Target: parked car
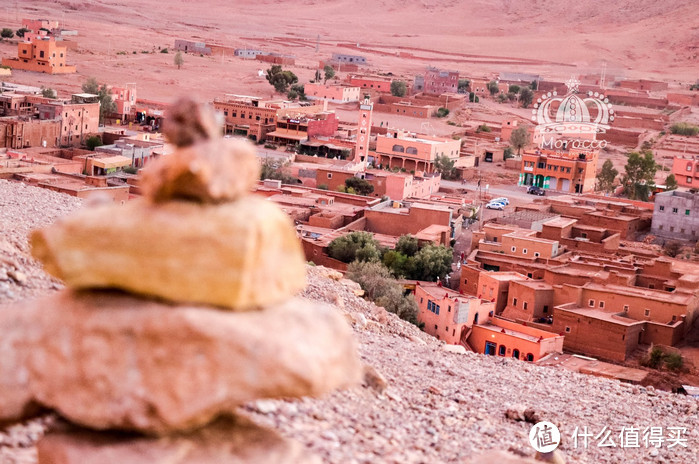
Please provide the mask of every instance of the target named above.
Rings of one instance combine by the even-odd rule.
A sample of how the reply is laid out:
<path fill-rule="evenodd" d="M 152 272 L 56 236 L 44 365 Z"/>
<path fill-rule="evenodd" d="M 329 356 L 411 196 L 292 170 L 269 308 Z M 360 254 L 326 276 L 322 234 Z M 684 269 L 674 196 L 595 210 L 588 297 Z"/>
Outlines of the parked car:
<path fill-rule="evenodd" d="M 505 197 L 500 197 L 492 200 L 489 202 L 493 203 L 497 202 L 498 203 L 502 203 L 507 206 L 508 205 L 510 204 L 509 199 Z"/>
<path fill-rule="evenodd" d="M 546 195 L 545 194 L 545 190 L 537 186 L 531 186 L 527 189 L 527 193 L 530 194 L 542 196 Z"/>
<path fill-rule="evenodd" d="M 495 202 L 490 201 L 486 206 L 487 209 L 493 209 L 502 211 L 505 207 L 505 203 Z"/>

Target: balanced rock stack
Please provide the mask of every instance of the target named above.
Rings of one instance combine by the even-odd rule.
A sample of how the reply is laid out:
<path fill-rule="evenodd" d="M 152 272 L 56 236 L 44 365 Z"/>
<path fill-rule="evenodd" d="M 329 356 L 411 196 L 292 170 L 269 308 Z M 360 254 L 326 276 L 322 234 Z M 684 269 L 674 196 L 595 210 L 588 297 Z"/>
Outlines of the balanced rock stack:
<path fill-rule="evenodd" d="M 335 309 L 293 296 L 305 286 L 305 262 L 290 219 L 272 203 L 249 193 L 259 170 L 253 147 L 249 143 L 222 138 L 213 111 L 185 99 L 174 105 L 163 132 L 178 149 L 149 166 L 142 178 L 144 197 L 121 205 L 96 205 L 32 234 L 33 253 L 51 274 L 64 280 L 69 289 L 47 298 L 0 309 L 0 421 L 17 420 L 41 406 L 55 411 L 67 421 L 60 433 L 49 434 L 39 442 L 39 463 L 234 462 L 317 462 L 302 447 L 235 415 L 238 405 L 259 398 L 290 398 L 320 394 L 359 382 L 362 370 L 351 330 Z"/>

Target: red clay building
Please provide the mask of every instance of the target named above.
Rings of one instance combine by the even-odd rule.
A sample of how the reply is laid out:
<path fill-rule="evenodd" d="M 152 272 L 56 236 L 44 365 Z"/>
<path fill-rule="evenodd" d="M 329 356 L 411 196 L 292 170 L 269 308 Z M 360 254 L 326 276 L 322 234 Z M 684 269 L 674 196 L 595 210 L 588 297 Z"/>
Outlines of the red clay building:
<path fill-rule="evenodd" d="M 58 45 L 54 38 L 36 38 L 31 41 L 20 42 L 18 45 L 18 58 L 2 58 L 2 66 L 8 66 L 13 69 L 53 74 L 76 73 L 76 66 L 68 66 L 66 63 L 67 47 Z"/>
<path fill-rule="evenodd" d="M 424 74 L 424 86 L 423 93 L 430 95 L 440 95 L 444 93 L 457 93 L 458 89 L 458 85 L 459 75 L 458 71 L 441 70 L 436 68 L 429 67 Z"/>
<path fill-rule="evenodd" d="M 495 316 L 485 323 L 474 325 L 467 344 L 475 351 L 482 354 L 514 358 L 531 362 L 535 362 L 552 353 L 562 353 L 564 345 L 564 337 L 553 333 L 509 321 Z"/>
<path fill-rule="evenodd" d="M 582 193 L 594 191 L 595 184 L 598 152 L 580 150 L 558 151 L 542 149 L 533 151 L 525 151 L 522 155 L 522 162 L 518 185 L 528 186 L 533 185 L 546 189 L 572 193 Z"/>

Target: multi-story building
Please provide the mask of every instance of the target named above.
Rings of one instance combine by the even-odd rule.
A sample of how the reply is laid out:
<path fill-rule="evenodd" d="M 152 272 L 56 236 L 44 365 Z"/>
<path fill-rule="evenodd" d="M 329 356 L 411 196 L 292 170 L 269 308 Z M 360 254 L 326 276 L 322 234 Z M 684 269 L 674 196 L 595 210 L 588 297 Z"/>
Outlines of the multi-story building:
<path fill-rule="evenodd" d="M 464 344 L 468 338 L 471 328 L 480 321 L 484 322 L 494 315 L 494 303 L 473 296 L 463 295 L 433 282 L 418 282 L 415 288 L 415 299 L 418 306 L 418 322 L 424 324 L 425 332 L 449 344 Z"/>
<path fill-rule="evenodd" d="M 267 133 L 266 137 L 275 142 L 282 144 L 296 144 L 313 137 L 323 136 L 328 137 L 334 135 L 338 128 L 339 122 L 334 112 L 325 111 L 312 114 L 293 115 L 281 114 L 277 117 L 276 126 L 274 131 Z"/>
<path fill-rule="evenodd" d="M 74 73 L 76 70 L 75 66 L 70 66 L 66 64 L 67 47 L 58 45 L 54 38 L 44 37 L 37 37 L 29 41 L 23 41 L 18 44 L 18 58 L 2 58 L 2 65 L 14 69 L 47 73 L 52 74 Z"/>
<path fill-rule="evenodd" d="M 673 161 L 672 171 L 678 184 L 683 187 L 692 188 L 699 188 L 699 155 L 676 156 Z"/>
<path fill-rule="evenodd" d="M 428 67 L 424 75 L 424 84 L 423 93 L 431 95 L 440 95 L 444 93 L 457 93 L 458 89 L 458 85 L 459 75 L 458 71 L 441 70 L 436 68 Z"/>
<path fill-rule="evenodd" d="M 598 152 L 593 150 L 576 150 L 560 151 L 545 149 L 538 149 L 533 151 L 525 151 L 522 155 L 522 162 L 518 185 L 530 186 L 534 185 L 542 188 L 571 193 L 582 193 L 594 191 L 598 156 Z"/>
<path fill-rule="evenodd" d="M 338 103 L 356 102 L 359 101 L 361 89 L 359 87 L 340 85 L 328 85 L 320 83 L 306 83 L 304 87 L 304 93 L 309 100 L 327 100 L 331 102 Z"/>
<path fill-rule="evenodd" d="M 98 96 L 89 94 L 74 94 L 69 101 L 54 100 L 37 106 L 40 119 L 61 119 L 60 146 L 76 146 L 84 143 L 86 138 L 90 135 L 97 134 L 99 127 L 99 121 L 100 105 Z"/>
<path fill-rule="evenodd" d="M 136 102 L 137 98 L 136 87 L 136 83 L 127 83 L 124 87 L 112 86 L 110 89 L 111 97 L 116 106 L 116 109 L 113 116 L 123 122 L 127 122 L 131 113 L 132 107 Z"/>
<path fill-rule="evenodd" d="M 407 171 L 421 171 L 430 173 L 434 171 L 434 162 L 437 157 L 445 156 L 454 160 L 458 158 L 461 150 L 460 140 L 407 133 L 400 131 L 393 131 L 384 136 L 377 136 L 374 164 L 379 164 L 384 167 L 403 169 Z"/>
<path fill-rule="evenodd" d="M 272 102 L 262 100 L 261 98 L 248 96 L 236 95 L 231 95 L 224 98 L 219 98 L 215 99 L 213 104 L 215 109 L 224 115 L 224 132 L 227 134 L 235 134 L 247 136 L 254 140 L 261 141 L 265 140 L 267 134 L 275 130 L 276 124 L 278 105 Z"/>
<path fill-rule="evenodd" d="M 652 221 L 651 229 L 651 233 L 664 237 L 685 240 L 699 240 L 699 193 L 684 192 L 673 190 L 661 193 L 655 195 L 655 204 Z"/>

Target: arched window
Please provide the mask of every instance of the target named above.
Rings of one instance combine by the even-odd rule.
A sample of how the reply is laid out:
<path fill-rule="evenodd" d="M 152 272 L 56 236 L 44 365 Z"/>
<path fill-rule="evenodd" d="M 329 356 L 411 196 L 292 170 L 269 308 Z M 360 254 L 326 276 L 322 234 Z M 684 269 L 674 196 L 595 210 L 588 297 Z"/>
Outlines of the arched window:
<path fill-rule="evenodd" d="M 401 153 L 405 152 L 405 148 L 401 145 L 400 145 L 397 144 L 392 147 L 392 151 L 397 152 L 401 152 Z"/>
<path fill-rule="evenodd" d="M 518 359 L 519 359 L 520 353 L 518 349 L 514 349 L 513 352 L 512 357 Z"/>
<path fill-rule="evenodd" d="M 529 353 L 526 358 L 528 362 L 529 360 L 531 363 L 534 359 L 534 358 L 533 354 Z"/>
<path fill-rule="evenodd" d="M 504 345 L 499 345 L 498 352 L 499 356 L 505 356 L 506 352 L 506 346 Z"/>
<path fill-rule="evenodd" d="M 415 156 L 418 152 L 416 148 L 414 147 L 409 147 L 406 149 L 406 153 L 411 154 L 415 154 Z"/>

